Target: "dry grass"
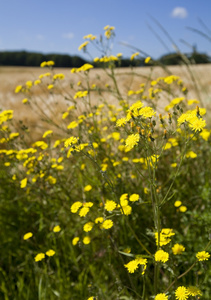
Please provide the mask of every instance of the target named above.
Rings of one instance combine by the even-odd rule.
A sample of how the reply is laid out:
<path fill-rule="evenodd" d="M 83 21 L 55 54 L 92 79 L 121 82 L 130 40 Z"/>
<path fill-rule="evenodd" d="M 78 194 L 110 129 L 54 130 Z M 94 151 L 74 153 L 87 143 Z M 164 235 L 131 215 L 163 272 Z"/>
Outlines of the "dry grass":
<path fill-rule="evenodd" d="M 43 130 L 43 125 L 39 120 L 38 116 L 32 112 L 30 106 L 22 104 L 23 95 L 15 94 L 14 90 L 17 85 L 22 85 L 28 80 L 34 80 L 38 79 L 39 75 L 48 71 L 40 68 L 20 67 L 0 67 L 0 109 L 13 109 L 15 113 L 14 115 L 16 120 L 22 120 L 24 124 L 29 125 L 32 131 L 37 133 L 35 138 L 39 138 Z M 61 90 L 68 98 L 68 95 L 74 95 L 75 90 L 70 88 L 71 84 L 76 90 L 78 81 L 81 80 L 80 74 L 71 74 L 69 69 L 63 69 L 58 68 L 54 69 L 54 73 L 62 73 L 65 75 L 65 79 L 61 84 L 61 86 L 56 89 L 52 95 L 47 90 L 35 89 L 35 93 L 37 101 L 37 110 L 38 112 L 40 107 L 50 118 L 57 122 L 61 119 L 61 113 L 64 112 L 69 105 L 68 101 L 64 100 L 64 96 L 61 95 Z M 210 108 L 211 106 L 211 64 L 201 65 L 190 66 L 190 70 L 185 66 L 175 66 L 167 67 L 170 73 L 181 77 L 189 91 L 188 97 L 191 99 L 198 98 L 205 107 Z M 126 95 L 129 89 L 136 89 L 140 88 L 140 83 L 147 82 L 148 79 L 155 79 L 160 76 L 164 76 L 168 75 L 166 71 L 160 67 L 143 67 L 139 68 L 132 68 L 135 75 L 131 75 L 131 69 L 125 68 L 116 69 L 116 77 L 119 87 L 120 92 L 124 95 Z M 96 84 L 97 87 L 104 88 L 106 83 L 113 85 L 111 81 L 103 70 L 99 69 L 90 70 L 90 84 Z M 91 97 L 98 103 L 104 97 L 108 102 L 113 103 L 117 102 L 116 98 L 110 94 L 102 93 L 101 97 Z M 165 99 L 159 99 L 164 104 Z M 51 128 L 47 125 L 47 129 Z"/>

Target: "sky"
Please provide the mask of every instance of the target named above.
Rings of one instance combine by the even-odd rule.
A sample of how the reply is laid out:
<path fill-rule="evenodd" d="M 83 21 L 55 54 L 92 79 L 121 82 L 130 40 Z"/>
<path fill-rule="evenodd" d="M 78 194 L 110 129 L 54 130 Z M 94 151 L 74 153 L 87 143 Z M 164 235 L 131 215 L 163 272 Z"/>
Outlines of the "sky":
<path fill-rule="evenodd" d="M 138 49 L 144 52 L 144 55 L 150 56 L 155 59 L 169 52 L 175 52 L 174 43 L 183 52 L 191 52 L 193 46 L 196 46 L 198 51 L 211 55 L 211 39 L 210 41 L 197 33 L 189 29 L 190 27 L 201 31 L 207 34 L 211 37 L 211 0 L 112 0 L 38 0 L 34 1 L 30 0 L 0 0 L 0 51 L 8 50 L 12 51 L 22 50 L 46 53 L 57 53 L 73 55 L 78 55 L 86 59 L 91 58 L 77 48 L 84 42 L 83 37 L 88 34 L 92 34 L 97 36 L 104 35 L 103 29 L 106 25 L 115 26 L 115 38 L 112 47 L 112 54 L 123 53 L 123 57 L 129 57 Z M 102 54 L 92 45 L 88 45 L 87 49 L 93 58 Z"/>

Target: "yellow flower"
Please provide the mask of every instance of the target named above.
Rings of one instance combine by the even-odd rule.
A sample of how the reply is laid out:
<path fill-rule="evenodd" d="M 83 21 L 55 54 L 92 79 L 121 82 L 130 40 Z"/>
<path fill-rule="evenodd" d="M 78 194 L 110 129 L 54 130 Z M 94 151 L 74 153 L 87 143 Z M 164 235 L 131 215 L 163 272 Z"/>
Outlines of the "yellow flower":
<path fill-rule="evenodd" d="M 85 217 L 86 216 L 90 209 L 87 207 L 82 207 L 79 212 L 79 216 L 81 217 Z"/>
<path fill-rule="evenodd" d="M 88 185 L 84 187 L 84 191 L 87 192 L 91 190 L 92 188 L 92 186 L 90 185 Z"/>
<path fill-rule="evenodd" d="M 88 245 L 91 241 L 90 237 L 86 236 L 88 237 L 84 237 L 83 239 L 83 243 L 86 245 Z"/>
<path fill-rule="evenodd" d="M 189 286 L 188 288 L 187 286 L 187 290 L 189 294 L 189 295 L 194 296 L 198 296 L 196 295 L 201 296 L 202 296 L 202 293 L 200 289 L 194 286 Z"/>
<path fill-rule="evenodd" d="M 130 201 L 133 202 L 140 200 L 139 199 L 139 194 L 132 194 L 129 198 Z"/>
<path fill-rule="evenodd" d="M 113 227 L 113 221 L 111 220 L 105 220 L 102 224 L 102 228 L 107 229 L 111 229 L 109 228 Z"/>
<path fill-rule="evenodd" d="M 174 206 L 177 207 L 181 206 L 182 202 L 180 200 L 176 200 L 178 201 L 175 201 Z"/>
<path fill-rule="evenodd" d="M 159 293 L 161 294 L 157 294 L 155 297 L 155 300 L 168 300 L 168 295 L 167 295 L 164 293 Z"/>
<path fill-rule="evenodd" d="M 77 212 L 82 205 L 83 205 L 82 202 L 78 201 L 74 203 L 73 203 L 71 207 L 72 208 L 70 208 L 72 213 L 77 213 Z"/>
<path fill-rule="evenodd" d="M 124 265 L 128 270 L 129 273 L 134 273 L 137 268 L 138 268 L 139 264 L 137 259 L 136 259 L 134 260 L 133 260 L 128 263 Z"/>
<path fill-rule="evenodd" d="M 126 152 L 127 152 L 134 148 L 134 145 L 135 147 L 138 143 L 140 139 L 140 138 L 139 134 L 132 134 L 128 136 L 125 142 L 126 144 L 126 149 L 125 147 Z"/>
<path fill-rule="evenodd" d="M 61 227 L 58 225 L 53 228 L 53 232 L 56 232 L 54 233 L 59 232 L 61 231 Z"/>
<path fill-rule="evenodd" d="M 116 207 L 117 206 L 115 202 L 111 200 L 106 200 L 105 207 L 106 210 L 109 211 L 113 211 Z"/>
<path fill-rule="evenodd" d="M 210 132 L 206 129 L 202 130 L 202 132 L 200 133 L 200 137 L 201 135 L 202 137 L 205 141 L 208 141 L 209 137 L 211 133 L 211 132 Z"/>
<path fill-rule="evenodd" d="M 183 254 L 181 253 L 185 251 L 185 247 L 183 245 L 176 243 L 178 244 L 176 244 L 172 247 L 172 251 L 174 255 L 178 255 Z"/>
<path fill-rule="evenodd" d="M 89 222 L 87 223 L 83 226 L 83 230 L 86 232 L 87 232 L 91 231 L 94 225 L 94 223 L 93 222 Z"/>
<path fill-rule="evenodd" d="M 25 188 L 27 184 L 27 178 L 23 178 L 25 179 L 21 180 L 21 185 L 20 186 L 21 188 Z"/>
<path fill-rule="evenodd" d="M 52 184 L 56 184 L 57 180 L 57 179 L 50 175 L 50 176 L 47 177 L 46 182 L 47 180 L 50 184 L 54 185 Z"/>
<path fill-rule="evenodd" d="M 56 63 L 53 61 L 47 61 L 46 64 L 48 66 L 52 66 Z"/>
<path fill-rule="evenodd" d="M 186 104 L 190 105 L 194 104 L 198 104 L 201 103 L 197 100 L 195 99 L 191 99 L 187 101 L 189 102 Z"/>
<path fill-rule="evenodd" d="M 124 127 L 124 125 L 125 125 L 127 121 L 126 118 L 121 118 L 117 120 L 116 125 L 118 127 Z"/>
<path fill-rule="evenodd" d="M 197 154 L 192 151 L 189 151 L 186 155 L 187 158 L 190 158 L 188 157 L 192 158 L 196 158 L 197 156 Z"/>
<path fill-rule="evenodd" d="M 179 286 L 175 292 L 175 296 L 177 300 L 186 300 L 188 298 L 189 294 L 187 288 L 183 286 L 180 286 L 180 288 Z"/>
<path fill-rule="evenodd" d="M 74 239 L 73 237 L 72 244 L 73 246 L 77 245 L 77 244 L 79 241 L 79 237 L 75 237 Z"/>
<path fill-rule="evenodd" d="M 34 83 L 35 86 L 40 84 L 41 82 L 41 80 L 39 79 L 37 80 L 35 80 Z"/>
<path fill-rule="evenodd" d="M 146 187 L 144 187 L 144 192 L 145 194 L 149 194 L 149 189 Z"/>
<path fill-rule="evenodd" d="M 22 237 L 24 238 L 22 239 L 27 240 L 33 236 L 33 233 L 29 232 L 27 233 Z"/>
<path fill-rule="evenodd" d="M 189 125 L 192 130 L 196 132 L 197 131 L 202 131 L 203 129 L 206 125 L 206 121 L 200 118 L 195 118 Z"/>
<path fill-rule="evenodd" d="M 47 130 L 49 131 L 45 131 L 42 137 L 44 138 L 48 135 L 52 134 L 54 132 L 51 130 Z"/>
<path fill-rule="evenodd" d="M 142 116 L 144 118 L 152 118 L 155 114 L 156 116 L 156 112 L 150 107 L 143 107 L 145 108 L 141 108 L 139 111 L 139 116 Z"/>
<path fill-rule="evenodd" d="M 169 254 L 166 252 L 162 250 L 158 250 L 155 254 L 155 261 L 159 261 L 164 262 L 164 263 L 168 261 L 169 258 Z"/>
<path fill-rule="evenodd" d="M 27 97 L 26 99 L 25 97 L 22 101 L 23 104 L 27 103 L 28 101 Z"/>
<path fill-rule="evenodd" d="M 55 253 L 55 251 L 51 249 L 47 251 L 46 253 L 47 257 L 48 255 L 49 257 L 54 255 Z"/>
<path fill-rule="evenodd" d="M 144 271 L 143 269 L 142 276 L 144 273 L 146 268 L 147 260 L 142 258 L 143 257 L 138 257 L 140 258 L 137 258 L 131 261 L 127 264 L 124 265 L 128 270 L 129 273 L 134 273 L 136 269 L 137 269 L 139 265 L 143 265 L 144 267 Z"/>
<path fill-rule="evenodd" d="M 23 88 L 22 85 L 18 85 L 15 89 L 15 93 L 19 93 L 22 89 Z"/>
<path fill-rule="evenodd" d="M 160 236 L 160 246 L 167 245 L 171 240 L 171 238 L 170 237 L 174 235 L 175 235 L 175 234 L 172 229 L 167 228 L 163 228 L 161 231 Z M 156 231 L 155 235 L 156 241 L 156 245 L 158 245 L 158 234 Z"/>
<path fill-rule="evenodd" d="M 86 47 L 89 43 L 89 41 L 85 41 L 87 42 L 82 43 L 78 48 L 79 51 L 83 49 L 83 48 L 86 49 Z"/>
<path fill-rule="evenodd" d="M 49 88 L 49 90 L 54 88 L 54 85 L 53 84 L 49 84 L 47 87 L 48 90 Z"/>
<path fill-rule="evenodd" d="M 179 210 L 181 211 L 179 212 L 186 212 L 187 211 L 187 207 L 185 206 L 180 206 Z"/>
<path fill-rule="evenodd" d="M 196 255 L 196 258 L 200 261 L 208 260 L 210 256 L 210 254 L 209 253 L 205 251 L 200 251 L 202 252 L 198 252 Z"/>
<path fill-rule="evenodd" d="M 72 129 L 77 127 L 78 125 L 78 123 L 76 121 L 72 121 L 67 127 L 67 129 Z"/>
<path fill-rule="evenodd" d="M 45 254 L 44 253 L 40 253 L 36 255 L 34 259 L 35 259 L 36 262 L 40 261 L 45 258 Z"/>
<path fill-rule="evenodd" d="M 87 71 L 93 68 L 94 68 L 93 65 L 87 63 L 85 64 L 78 69 L 79 73 L 81 71 Z"/>
<path fill-rule="evenodd" d="M 120 198 L 120 202 L 121 206 L 125 206 L 128 205 L 128 199 L 127 201 L 128 197 L 128 195 L 129 194 L 126 193 L 122 194 Z"/>
<path fill-rule="evenodd" d="M 145 58 L 145 63 L 147 64 L 151 59 L 151 57 L 149 56 Z"/>
<path fill-rule="evenodd" d="M 135 60 L 133 59 L 141 53 L 137 52 L 133 54 L 132 54 L 130 58 L 130 60 Z"/>
<path fill-rule="evenodd" d="M 95 222 L 96 224 L 101 223 L 104 221 L 103 217 L 99 217 L 95 219 Z"/>
<path fill-rule="evenodd" d="M 69 138 L 64 142 L 64 146 L 67 148 L 69 146 L 73 145 L 77 143 L 79 138 L 77 138 L 73 136 Z"/>
<path fill-rule="evenodd" d="M 122 206 L 121 209 L 121 213 L 125 215 L 130 215 L 132 211 L 132 207 L 128 205 L 124 205 L 126 206 Z"/>

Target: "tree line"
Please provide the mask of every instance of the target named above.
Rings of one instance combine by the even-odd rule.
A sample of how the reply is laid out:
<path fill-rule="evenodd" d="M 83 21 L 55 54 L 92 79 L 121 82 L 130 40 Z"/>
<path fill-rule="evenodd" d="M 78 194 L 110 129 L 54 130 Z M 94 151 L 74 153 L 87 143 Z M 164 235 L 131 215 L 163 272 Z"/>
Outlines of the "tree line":
<path fill-rule="evenodd" d="M 46 61 L 53 60 L 56 67 L 64 67 L 70 68 L 75 67 L 77 68 L 81 66 L 86 63 L 92 63 L 96 67 L 100 67 L 100 64 L 88 61 L 78 56 L 71 56 L 67 54 L 54 54 L 56 53 L 46 54 L 23 51 L 0 51 L 0 66 L 25 66 L 36 67 L 40 66 L 41 62 Z M 150 62 L 147 65 L 156 64 L 172 65 L 176 65 L 183 64 L 188 61 L 195 64 L 202 64 L 211 63 L 211 58 L 206 54 L 194 51 L 188 54 L 170 53 L 164 55 L 158 59 Z M 114 62 L 117 67 L 142 66 L 146 65 L 143 59 L 145 58 L 137 58 L 131 61 L 130 58 L 121 58 L 121 62 L 117 61 Z"/>

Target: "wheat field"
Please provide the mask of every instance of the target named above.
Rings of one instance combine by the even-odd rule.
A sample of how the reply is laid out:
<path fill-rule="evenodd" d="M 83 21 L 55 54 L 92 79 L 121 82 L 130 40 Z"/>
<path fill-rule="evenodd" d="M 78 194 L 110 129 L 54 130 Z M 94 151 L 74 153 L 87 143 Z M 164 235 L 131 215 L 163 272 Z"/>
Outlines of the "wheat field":
<path fill-rule="evenodd" d="M 189 99 L 196 99 L 200 100 L 201 104 L 207 108 L 211 108 L 211 64 L 206 65 L 170 66 L 164 68 L 159 66 L 152 67 L 118 68 L 115 71 L 115 75 L 118 81 L 118 87 L 123 96 L 127 95 L 127 91 L 131 89 L 137 90 L 141 83 L 145 83 L 155 79 L 161 76 L 165 76 L 169 74 L 180 76 L 188 90 L 188 95 Z M 37 133 L 35 138 L 39 138 L 44 129 L 44 123 L 38 122 L 39 116 L 27 105 L 22 104 L 23 95 L 19 94 L 15 94 L 15 86 L 22 85 L 29 80 L 33 81 L 39 78 L 39 75 L 46 71 L 39 67 L 0 67 L 0 109 L 14 109 L 14 118 L 17 122 L 21 121 L 32 129 L 34 134 Z M 51 94 L 39 88 L 33 94 L 37 100 L 40 107 L 53 119 L 60 117 L 70 103 L 64 99 L 64 93 L 67 97 L 73 96 L 78 83 L 81 79 L 80 74 L 76 73 L 72 74 L 68 68 L 55 68 L 52 74 L 63 73 L 66 79 L 61 82 L 60 90 L 59 88 L 56 93 Z M 101 89 L 105 86 L 105 83 L 112 85 L 112 81 L 107 75 L 104 69 L 91 69 L 89 75 L 90 81 L 90 85 L 94 84 Z M 108 102 L 117 104 L 117 100 L 113 94 L 102 93 L 102 97 Z M 96 92 L 96 97 L 92 95 L 92 101 L 96 101 L 96 105 L 101 99 Z M 165 99 L 160 98 L 160 105 L 165 106 Z M 52 109 L 50 113 L 45 105 L 50 105 Z M 80 114 L 83 110 L 83 105 L 82 107 Z"/>

